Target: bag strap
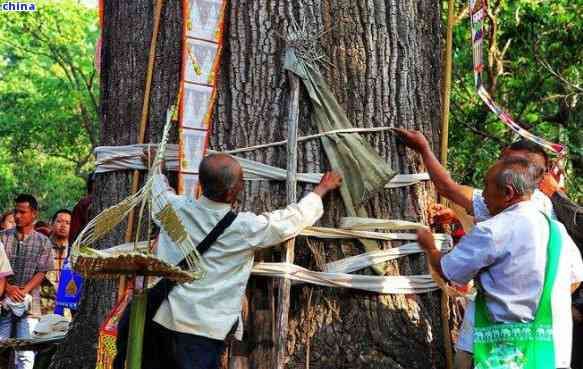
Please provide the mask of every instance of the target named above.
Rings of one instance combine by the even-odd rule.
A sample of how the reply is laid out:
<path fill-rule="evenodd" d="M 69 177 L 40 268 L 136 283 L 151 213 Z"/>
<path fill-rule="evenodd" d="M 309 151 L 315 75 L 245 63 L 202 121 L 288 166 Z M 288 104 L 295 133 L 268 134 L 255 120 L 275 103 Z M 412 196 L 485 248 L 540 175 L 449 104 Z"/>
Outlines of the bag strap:
<path fill-rule="evenodd" d="M 552 318 L 551 301 L 554 284 L 558 270 L 561 251 L 562 241 L 560 230 L 557 223 L 545 214 L 544 215 L 549 224 L 549 236 L 547 258 L 544 283 L 540 301 L 535 317 L 535 321 L 545 323 L 552 323 Z"/>
<path fill-rule="evenodd" d="M 556 278 L 561 251 L 562 241 L 561 234 L 557 224 L 554 220 L 550 219 L 546 214 L 541 212 L 546 219 L 549 225 L 549 237 L 547 245 L 547 258 L 542 292 L 536 312 L 534 322 L 541 323 L 552 324 L 551 300 L 554 283 Z M 483 327 L 492 324 L 486 304 L 484 293 L 479 291 L 476 297 L 475 312 L 475 327 Z"/>
<path fill-rule="evenodd" d="M 202 255 L 208 250 L 232 223 L 233 223 L 237 216 L 237 214 L 231 210 L 215 225 L 215 226 L 200 243 L 196 247 L 199 254 Z M 177 264 L 181 269 L 187 269 L 188 267 L 186 260 L 186 257 Z"/>

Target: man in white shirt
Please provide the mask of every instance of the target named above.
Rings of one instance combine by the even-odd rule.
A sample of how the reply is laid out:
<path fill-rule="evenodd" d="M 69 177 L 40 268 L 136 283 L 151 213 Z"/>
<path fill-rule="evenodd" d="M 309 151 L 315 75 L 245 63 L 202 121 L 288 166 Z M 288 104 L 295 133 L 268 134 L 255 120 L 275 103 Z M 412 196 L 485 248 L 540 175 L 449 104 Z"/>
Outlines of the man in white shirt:
<path fill-rule="evenodd" d="M 336 173 L 330 172 L 324 175 L 319 185 L 296 204 L 292 204 L 284 209 L 258 215 L 248 212 L 240 212 L 234 221 L 200 259 L 200 263 L 206 274 L 203 279 L 175 286 L 156 314 L 154 321 L 169 330 L 176 350 L 175 359 L 179 369 L 205 369 L 218 368 L 219 357 L 224 347 L 224 340 L 231 330 L 236 327 L 236 339 L 242 339 L 242 328 L 240 323 L 241 301 L 253 266 L 254 254 L 258 249 L 277 245 L 297 235 L 305 227 L 313 225 L 323 214 L 322 197 L 342 184 L 342 177 Z M 202 241 L 221 219 L 231 210 L 243 188 L 243 170 L 235 159 L 226 154 L 214 154 L 206 157 L 200 164 L 199 177 L 202 190 L 202 198 L 193 201 L 190 197 L 170 194 L 169 201 L 186 228 L 191 239 L 197 244 Z M 159 257 L 176 265 L 184 257 L 162 228 L 159 239 L 158 250 Z M 167 191 L 173 190 L 168 186 Z"/>
<path fill-rule="evenodd" d="M 465 284 L 475 278 L 484 290 L 488 310 L 492 319 L 497 322 L 527 322 L 532 320 L 537 309 L 544 281 L 549 235 L 548 221 L 531 198 L 532 194 L 538 183 L 536 169 L 524 158 L 510 157 L 497 162 L 488 172 L 486 179 L 485 202 L 491 218 L 480 223 L 460 241 L 454 250 L 443 256 L 435 249 L 431 233 L 419 232 L 419 243 L 427 251 L 431 266 L 446 279 L 454 283 Z M 554 284 L 552 300 L 553 330 L 556 368 L 566 368 L 570 367 L 572 321 L 570 316 L 571 292 L 583 279 L 583 262 L 579 251 L 563 226 L 559 225 L 562 246 L 557 276 Z"/>
<path fill-rule="evenodd" d="M 6 284 L 6 277 L 13 275 L 13 272 L 8 258 L 5 251 L 3 243 L 0 240 L 0 296 L 4 295 Z"/>
<path fill-rule="evenodd" d="M 432 151 L 427 140 L 421 132 L 403 129 L 395 129 L 397 133 L 407 146 L 420 154 L 434 184 L 440 194 L 458 205 L 471 215 L 476 223 L 489 219 L 491 215 L 486 205 L 482 190 L 460 184 L 455 181 L 441 164 Z M 464 320 L 456 346 L 456 369 L 468 369 L 472 367 L 473 326 L 474 302 L 469 299 L 464 316 Z M 501 158 L 516 156 L 525 158 L 532 164 L 543 169 L 548 169 L 548 156 L 541 147 L 523 138 L 502 150 Z M 543 212 L 552 218 L 556 219 L 552 201 L 542 192 L 537 188 L 532 192 L 531 200 L 539 211 Z M 567 230 L 568 234 L 574 234 L 574 227 L 567 224 Z M 537 182 L 543 179 L 543 171 Z"/>

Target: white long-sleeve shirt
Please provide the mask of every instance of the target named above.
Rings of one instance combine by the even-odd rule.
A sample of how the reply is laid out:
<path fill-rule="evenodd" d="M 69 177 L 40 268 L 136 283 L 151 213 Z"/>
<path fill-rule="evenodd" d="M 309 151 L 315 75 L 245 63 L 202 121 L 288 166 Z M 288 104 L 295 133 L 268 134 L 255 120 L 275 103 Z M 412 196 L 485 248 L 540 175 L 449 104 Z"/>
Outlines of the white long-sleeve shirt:
<path fill-rule="evenodd" d="M 13 273 L 13 272 L 8 258 L 5 251 L 3 243 L 0 240 L 0 278 L 4 278 L 14 274 Z"/>
<path fill-rule="evenodd" d="M 276 245 L 295 236 L 306 227 L 314 224 L 323 215 L 323 205 L 320 196 L 314 193 L 310 193 L 296 204 L 289 205 L 287 208 L 259 215 L 248 212 L 240 212 L 235 220 L 201 258 L 201 265 L 206 274 L 203 279 L 176 286 L 155 315 L 154 321 L 171 330 L 223 340 L 240 317 L 242 306 L 241 302 L 253 265 L 254 253 L 258 248 Z M 195 244 L 200 243 L 230 209 L 229 204 L 215 202 L 203 197 L 198 200 L 193 200 L 188 197 L 168 194 L 168 198 Z M 161 231 L 158 248 L 158 257 L 173 264 L 177 264 L 183 256 L 164 231 Z M 240 324 L 236 334 L 239 340 L 242 336 L 242 328 Z"/>

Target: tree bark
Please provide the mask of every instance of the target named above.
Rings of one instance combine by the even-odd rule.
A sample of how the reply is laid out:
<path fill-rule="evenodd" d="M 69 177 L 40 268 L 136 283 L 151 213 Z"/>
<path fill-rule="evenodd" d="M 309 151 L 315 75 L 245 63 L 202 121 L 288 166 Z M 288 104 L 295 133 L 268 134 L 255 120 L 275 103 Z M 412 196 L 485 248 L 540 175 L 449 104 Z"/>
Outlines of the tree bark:
<path fill-rule="evenodd" d="M 435 148 L 439 147 L 441 55 L 442 37 L 438 2 L 430 0 L 239 0 L 229 2 L 226 17 L 225 41 L 210 148 L 224 150 L 285 139 L 289 85 L 282 67 L 285 44 L 283 38 L 293 16 L 316 35 L 328 30 L 320 39 L 321 51 L 333 65 L 321 70 L 354 125 L 359 127 L 394 126 L 421 129 Z M 288 368 L 443 368 L 444 364 L 438 293 L 410 296 L 381 296 L 350 290 L 300 286 L 292 288 L 291 300 Z M 136 0 L 129 2 L 106 2 L 102 70 L 101 145 L 121 145 L 135 142 L 143 93 L 147 54 L 152 26 L 153 1 Z M 274 337 L 274 280 L 253 277 L 249 283 L 245 342 L 228 352 L 239 357 L 225 363 L 226 367 L 271 369 Z M 97 328 L 114 302 L 115 283 L 89 281 L 80 311 L 66 340 L 57 353 L 52 368 L 94 368 Z M 182 19 L 180 1 L 167 2 L 162 21 L 150 114 L 150 139 L 156 142 L 166 109 L 173 103 L 178 86 Z M 366 205 L 370 217 L 389 217 L 413 220 L 424 219 L 424 210 L 435 194 L 428 184 L 411 187 L 384 191 Z M 317 270 L 324 262 L 363 252 L 355 242 L 321 242 L 299 238 L 296 247 L 296 263 Z M 258 212 L 286 206 L 285 183 L 255 182 L 246 183 L 241 209 Z M 420 172 L 418 158 L 395 141 L 394 136 L 387 132 L 365 136 L 398 173 Z M 126 197 L 130 184 L 129 171 L 99 176 L 94 211 L 98 211 Z M 319 140 L 299 144 L 298 172 L 322 172 L 329 168 Z M 254 151 L 242 156 L 284 168 L 286 164 L 285 147 Z M 426 272 L 424 258 L 418 255 L 392 263 L 390 274 L 417 274 Z M 325 200 L 326 213 L 320 224 L 332 226 L 345 214 L 340 197 L 334 193 Z M 300 103 L 299 135 L 316 133 L 310 122 L 310 105 L 303 91 Z M 100 246 L 114 245 L 123 241 L 123 227 Z M 272 260 L 277 252 L 264 251 L 256 259 Z M 299 196 L 307 193 L 311 186 L 299 186 Z M 398 243 L 383 243 L 382 247 L 392 247 Z"/>
<path fill-rule="evenodd" d="M 149 0 L 134 0 L 130 1 L 105 1 L 101 74 L 101 130 L 100 145 L 118 146 L 136 143 L 144 93 L 148 53 L 153 27 L 154 2 Z M 145 142 L 159 142 L 167 111 L 176 101 L 178 90 L 181 60 L 182 16 L 182 2 L 178 0 L 167 0 L 163 10 L 157 47 L 150 103 L 148 128 Z M 100 325 L 113 306 L 117 290 L 117 280 L 103 281 L 87 280 L 79 312 L 73 322 L 64 344 L 60 345 L 51 365 L 51 369 L 95 369 L 98 330 Z M 105 173 L 97 176 L 95 200 L 92 205 L 92 213 L 97 214 L 104 209 L 113 205 L 129 195 L 131 184 L 131 171 Z M 127 223 L 122 223 L 115 231 L 97 245 L 99 249 L 123 243 Z"/>
<path fill-rule="evenodd" d="M 286 119 L 289 88 L 282 64 L 285 42 L 280 35 L 285 35 L 292 16 L 300 22 L 305 21 L 314 35 L 327 31 L 320 39 L 321 51 L 333 65 L 321 70 L 354 125 L 360 127 L 395 126 L 419 129 L 427 135 L 434 148 L 439 148 L 441 55 L 442 37 L 438 2 L 427 0 L 384 1 L 342 0 L 265 1 L 239 0 L 229 3 L 225 47 L 219 81 L 219 100 L 215 111 L 211 147 L 222 151 L 285 139 L 287 135 Z M 292 307 L 290 312 L 289 361 L 288 368 L 444 368 L 439 293 L 411 296 L 380 296 L 349 290 L 307 287 L 292 287 Z M 249 287 L 249 323 L 245 328 L 249 368 L 273 368 L 270 353 L 277 332 L 273 332 L 273 281 L 261 278 L 252 278 Z M 434 198 L 434 193 L 427 184 L 413 187 L 385 191 L 366 204 L 369 216 L 418 220 L 424 218 L 423 210 Z M 351 242 L 320 242 L 298 239 L 296 263 L 315 269 L 323 262 L 362 252 L 358 244 Z M 247 184 L 242 200 L 242 208 L 256 212 L 271 210 L 285 205 L 285 187 L 284 183 L 252 182 Z M 368 140 L 398 173 L 419 172 L 418 158 L 399 144 L 390 133 L 367 135 Z M 298 171 L 303 172 L 321 172 L 329 168 L 319 140 L 299 144 Z M 253 151 L 243 156 L 285 168 L 285 147 Z M 427 272 L 424 259 L 420 256 L 403 259 L 392 264 L 392 274 L 415 274 Z M 320 224 L 332 226 L 345 214 L 339 195 L 334 194 L 325 201 L 326 213 Z M 310 124 L 310 105 L 304 93 L 301 102 L 299 136 L 316 132 Z M 265 252 L 258 259 L 279 259 Z M 311 186 L 301 186 L 300 195 L 307 193 Z M 396 246 L 387 242 L 383 247 Z"/>
<path fill-rule="evenodd" d="M 219 101 L 214 116 L 214 131 L 210 144 L 215 149 L 230 149 L 286 139 L 286 104 L 289 89 L 282 65 L 285 42 L 279 35 L 285 35 L 291 18 L 306 22 L 315 35 L 328 31 L 321 37 L 320 44 L 332 66 L 321 70 L 355 127 L 394 126 L 420 129 L 427 135 L 435 148 L 439 147 L 441 53 L 442 37 L 438 3 L 429 0 L 387 1 L 342 0 L 266 1 L 240 0 L 230 4 L 226 18 L 227 30 L 219 85 Z M 293 287 L 288 368 L 333 368 L 423 368 L 444 367 L 438 293 L 413 296 L 378 296 L 350 290 L 304 287 Z M 273 299 L 273 281 L 253 277 L 249 286 L 250 325 L 245 326 L 250 368 L 272 368 L 269 353 L 275 333 L 266 341 L 273 324 Z M 385 191 L 367 204 L 369 216 L 416 220 L 424 218 L 423 210 L 434 197 L 434 192 L 426 185 Z M 317 269 L 323 260 L 328 261 L 362 252 L 357 244 L 298 240 L 296 263 Z M 242 203 L 243 209 L 259 212 L 285 206 L 284 183 L 253 182 L 247 184 Z M 366 136 L 398 173 L 419 172 L 418 158 L 398 144 L 389 132 Z M 298 170 L 302 172 L 320 172 L 329 168 L 318 140 L 300 144 Z M 248 153 L 245 157 L 285 168 L 285 148 L 272 148 Z M 338 195 L 332 195 L 325 201 L 326 213 L 320 224 L 333 226 L 345 212 Z M 393 273 L 402 275 L 426 272 L 423 257 L 411 257 L 393 264 Z M 309 122 L 310 108 L 304 93 L 300 122 L 300 136 L 316 132 Z M 299 194 L 308 192 L 310 186 L 302 186 Z"/>

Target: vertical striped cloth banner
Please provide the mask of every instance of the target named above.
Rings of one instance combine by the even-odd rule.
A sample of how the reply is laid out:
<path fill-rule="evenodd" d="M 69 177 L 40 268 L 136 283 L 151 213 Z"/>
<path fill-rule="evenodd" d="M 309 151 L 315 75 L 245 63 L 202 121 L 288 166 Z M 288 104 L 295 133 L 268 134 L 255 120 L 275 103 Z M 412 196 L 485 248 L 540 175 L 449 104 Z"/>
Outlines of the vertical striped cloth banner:
<path fill-rule="evenodd" d="M 205 154 L 211 129 L 211 121 L 214 105 L 216 101 L 216 84 L 221 55 L 226 0 L 183 0 L 183 5 L 185 18 L 183 32 L 183 46 L 181 88 L 182 94 L 179 113 L 180 129 L 180 148 L 179 193 L 196 196 L 198 191 L 198 167 Z"/>
<path fill-rule="evenodd" d="M 487 14 L 487 0 L 469 0 L 470 11 L 471 31 L 473 51 L 473 64 L 475 80 L 475 85 L 478 95 L 484 102 L 492 112 L 496 114 L 502 122 L 519 135 L 535 143 L 560 156 L 566 156 L 566 148 L 564 145 L 550 142 L 533 134 L 519 125 L 514 119 L 495 102 L 486 89 L 483 84 L 483 73 L 484 69 L 483 58 L 483 46 L 484 34 L 483 21 Z"/>
<path fill-rule="evenodd" d="M 118 324 L 131 299 L 132 292 L 131 290 L 127 290 L 123 298 L 117 303 L 101 325 L 99 331 L 97 355 L 96 365 L 96 369 L 113 369 L 113 362 L 116 356 L 117 352 L 116 344 L 118 332 Z"/>

